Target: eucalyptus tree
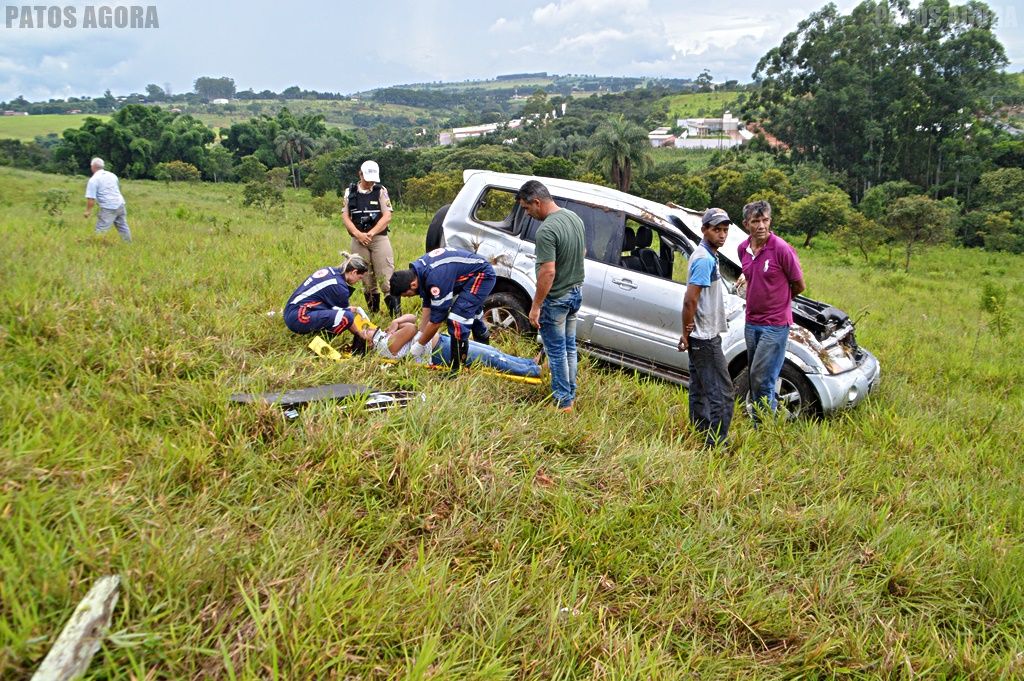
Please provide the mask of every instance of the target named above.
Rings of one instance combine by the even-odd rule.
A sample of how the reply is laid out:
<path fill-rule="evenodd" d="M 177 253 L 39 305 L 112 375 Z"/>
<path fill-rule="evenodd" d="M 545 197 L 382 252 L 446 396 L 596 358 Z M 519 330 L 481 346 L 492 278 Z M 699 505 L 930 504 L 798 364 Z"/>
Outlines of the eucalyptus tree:
<path fill-rule="evenodd" d="M 946 0 L 925 0 L 913 9 L 908 0 L 866 0 L 844 16 L 832 3 L 813 13 L 758 61 L 754 76 L 759 85 L 744 109 L 744 116 L 761 120 L 766 130 L 791 147 L 794 157 L 820 160 L 832 171 L 845 172 L 850 180 L 847 188 L 857 198 L 873 184 L 902 178 L 935 191 L 957 172 L 949 158 L 950 140 L 971 137 L 989 104 L 985 93 L 1001 81 L 1000 69 L 1007 64 L 1006 52 L 994 34 L 995 14 L 986 4 L 973 0 L 962 6 L 953 6 Z"/>

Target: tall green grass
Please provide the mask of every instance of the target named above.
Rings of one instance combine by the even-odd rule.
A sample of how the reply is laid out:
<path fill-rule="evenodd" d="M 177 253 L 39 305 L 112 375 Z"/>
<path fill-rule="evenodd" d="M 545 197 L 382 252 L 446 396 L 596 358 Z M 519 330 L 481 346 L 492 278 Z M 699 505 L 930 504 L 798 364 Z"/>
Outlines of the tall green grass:
<path fill-rule="evenodd" d="M 822 421 L 770 424 L 757 431 L 738 418 L 731 453 L 703 452 L 686 426 L 686 394 L 676 387 L 583 363 L 577 412 L 560 415 L 545 402 L 545 389 L 469 373 L 452 380 L 430 371 L 360 359 L 334 364 L 315 358 L 275 315 L 298 280 L 348 246 L 339 227 L 313 215 L 306 194 L 288 193 L 285 208 L 268 214 L 240 207 L 240 186 L 123 182 L 135 243 L 94 238 L 77 202 L 55 219 L 39 209 L 42 191 L 61 187 L 80 197 L 85 180 L 0 169 L 0 372 L 0 678 L 25 678 L 37 666 L 79 599 L 99 575 L 119 572 L 125 583 L 110 635 L 90 669 L 90 678 L 558 678 L 1016 678 L 1024 674 L 1024 504 L 1021 461 L 1024 259 L 976 251 L 934 250 L 919 256 L 910 275 L 861 261 L 825 240 L 801 253 L 811 293 L 859 317 L 858 337 L 883 363 L 882 388 L 857 409 Z M 292 424 L 271 406 L 229 404 L 229 393 L 297 387 L 339 381 L 422 391 L 427 401 L 380 415 L 334 404 L 313 404 Z M 988 329 L 977 299 L 985 281 L 1007 288 L 1011 335 L 1002 341 Z M 399 210 L 393 223 L 399 264 L 420 255 L 427 218 Z"/>
<path fill-rule="evenodd" d="M 714 149 L 698 149 L 665 147 L 651 148 L 651 157 L 656 167 L 681 160 L 685 162 L 687 173 L 698 173 L 708 168 L 713 156 L 718 150 Z"/>

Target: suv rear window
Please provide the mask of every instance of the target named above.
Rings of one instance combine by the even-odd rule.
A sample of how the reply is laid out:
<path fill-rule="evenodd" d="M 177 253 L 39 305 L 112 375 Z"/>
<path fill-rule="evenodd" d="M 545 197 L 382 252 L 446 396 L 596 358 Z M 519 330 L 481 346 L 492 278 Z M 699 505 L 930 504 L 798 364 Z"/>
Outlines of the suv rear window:
<path fill-rule="evenodd" d="M 514 192 L 489 186 L 481 196 L 474 208 L 473 217 L 478 222 L 503 231 L 512 232 L 514 215 L 517 205 Z"/>

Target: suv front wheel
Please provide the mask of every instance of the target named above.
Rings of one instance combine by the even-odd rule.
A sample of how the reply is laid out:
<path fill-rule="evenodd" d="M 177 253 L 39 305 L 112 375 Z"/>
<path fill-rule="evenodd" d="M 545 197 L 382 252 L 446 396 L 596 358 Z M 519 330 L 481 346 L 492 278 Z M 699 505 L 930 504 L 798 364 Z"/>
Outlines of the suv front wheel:
<path fill-rule="evenodd" d="M 529 311 L 519 297 L 513 294 L 505 292 L 497 292 L 488 296 L 484 303 L 483 310 L 483 318 L 490 330 L 491 334 L 510 333 L 520 335 L 530 335 L 534 333 L 528 318 Z"/>
<path fill-rule="evenodd" d="M 813 387 L 801 371 L 788 361 L 783 364 L 778 387 L 778 397 L 780 408 L 784 408 L 789 418 L 820 416 L 821 406 Z M 748 415 L 752 413 L 753 405 L 749 400 L 749 372 L 745 366 L 740 374 L 733 379 L 735 396 L 740 400 Z"/>

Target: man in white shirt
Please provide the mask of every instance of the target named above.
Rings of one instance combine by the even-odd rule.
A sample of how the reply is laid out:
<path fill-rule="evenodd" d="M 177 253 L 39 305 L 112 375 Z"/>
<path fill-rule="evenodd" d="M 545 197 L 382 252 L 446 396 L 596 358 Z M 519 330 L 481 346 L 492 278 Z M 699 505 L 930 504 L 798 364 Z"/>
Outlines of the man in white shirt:
<path fill-rule="evenodd" d="M 96 156 L 91 162 L 92 175 L 88 181 L 85 196 L 87 202 L 84 217 L 89 218 L 94 205 L 98 205 L 98 213 L 95 229 L 96 234 L 105 234 L 111 226 L 115 226 L 123 241 L 127 243 L 131 243 L 131 233 L 126 220 L 126 211 L 125 200 L 120 192 L 118 179 L 116 175 L 104 169 L 104 160 Z"/>

